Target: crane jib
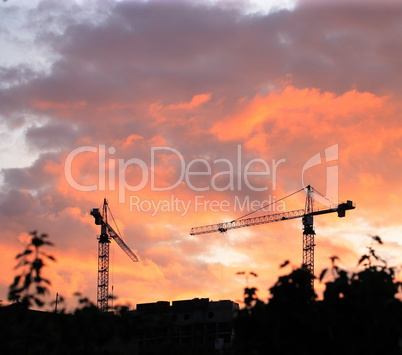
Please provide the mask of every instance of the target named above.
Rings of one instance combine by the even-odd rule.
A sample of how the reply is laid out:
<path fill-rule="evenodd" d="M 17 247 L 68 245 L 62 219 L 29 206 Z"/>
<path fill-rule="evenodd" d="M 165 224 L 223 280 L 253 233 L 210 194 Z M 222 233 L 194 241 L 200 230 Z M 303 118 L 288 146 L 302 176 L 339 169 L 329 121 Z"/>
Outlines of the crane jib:
<path fill-rule="evenodd" d="M 303 217 L 306 214 L 304 209 L 267 215 L 256 217 L 235 220 L 228 222 L 202 226 L 191 228 L 190 235 L 195 235 L 218 232 L 222 233 L 231 229 L 235 229 L 250 226 L 263 224 Z M 346 203 L 342 203 L 333 207 L 317 209 L 309 213 L 311 216 L 337 212 L 339 217 L 344 217 L 346 210 L 354 209 L 355 207 L 352 201 L 348 200 Z"/>
<path fill-rule="evenodd" d="M 236 220 L 210 225 L 195 227 L 190 230 L 190 235 L 196 235 L 217 232 L 223 233 L 231 229 L 239 228 L 292 219 L 297 218 L 302 218 L 303 230 L 303 258 L 302 265 L 310 272 L 311 298 L 314 299 L 314 251 L 315 243 L 314 216 L 329 213 L 337 212 L 338 217 L 345 217 L 346 211 L 356 208 L 353 202 L 349 200 L 340 204 L 318 208 L 315 208 L 313 194 L 316 191 L 308 184 L 305 204 L 305 208 L 299 210 L 273 214 L 250 218 L 244 218 L 262 209 L 255 210 Z M 289 195 L 284 198 L 290 197 L 305 188 Z"/>

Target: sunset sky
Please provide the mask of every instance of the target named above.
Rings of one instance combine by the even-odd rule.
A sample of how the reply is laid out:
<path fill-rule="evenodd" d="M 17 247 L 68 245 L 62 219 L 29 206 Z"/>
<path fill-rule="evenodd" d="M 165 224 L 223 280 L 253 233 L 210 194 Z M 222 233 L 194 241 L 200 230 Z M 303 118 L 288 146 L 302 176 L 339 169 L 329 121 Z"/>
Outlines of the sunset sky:
<path fill-rule="evenodd" d="M 229 221 L 249 213 L 260 206 L 278 200 L 310 184 L 334 203 L 351 199 L 357 206 L 341 220 L 334 213 L 315 217 L 316 242 L 315 257 L 316 274 L 330 265 L 330 257 L 337 254 L 340 266 L 354 270 L 372 235 L 380 235 L 385 244 L 375 249 L 392 267 L 402 265 L 402 166 L 402 3 L 398 0 L 201 1 L 139 0 L 14 1 L 0 2 L 0 202 L 1 246 L 0 299 L 7 304 L 7 290 L 15 274 L 15 255 L 23 249 L 30 230 L 47 233 L 56 246 L 48 249 L 58 261 L 47 265 L 44 276 L 52 280 L 50 299 L 58 292 L 66 298 L 67 308 L 74 305 L 73 293 L 79 291 L 96 303 L 97 269 L 97 236 L 100 231 L 89 212 L 107 198 L 121 234 L 140 260 L 134 264 L 114 242 L 111 247 L 110 283 L 120 303 L 137 303 L 197 298 L 241 300 L 246 277 L 236 275 L 240 270 L 259 274 L 248 282 L 259 289 L 259 296 L 266 300 L 277 277 L 302 263 L 302 225 L 300 219 L 233 230 L 223 234 L 189 235 L 191 227 Z M 306 194 L 301 192 L 272 207 L 274 212 L 304 208 Z M 284 260 L 290 260 L 292 265 L 280 270 L 279 266 Z M 324 287 L 316 282 L 318 294 Z"/>

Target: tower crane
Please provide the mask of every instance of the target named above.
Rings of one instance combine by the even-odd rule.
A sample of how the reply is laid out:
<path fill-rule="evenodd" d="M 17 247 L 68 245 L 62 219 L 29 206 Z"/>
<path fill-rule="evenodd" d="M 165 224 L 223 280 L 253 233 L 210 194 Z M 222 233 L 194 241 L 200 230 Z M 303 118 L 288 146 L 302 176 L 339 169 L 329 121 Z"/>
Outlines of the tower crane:
<path fill-rule="evenodd" d="M 138 262 L 138 258 L 128 246 L 122 238 L 111 226 L 108 222 L 108 210 L 113 220 L 113 218 L 107 201 L 105 197 L 102 207 L 102 212 L 97 208 L 92 209 L 90 213 L 95 218 L 95 224 L 101 226 L 101 232 L 98 238 L 98 275 L 97 298 L 97 307 L 102 311 L 108 311 L 109 271 L 109 248 L 112 238 L 129 257 L 134 262 Z"/>
<path fill-rule="evenodd" d="M 290 196 L 305 189 L 307 190 L 305 208 L 303 209 L 248 218 L 240 218 L 232 221 L 209 225 L 191 228 L 190 235 L 197 235 L 216 232 L 224 233 L 228 230 L 257 225 L 293 219 L 298 218 L 302 218 L 303 228 L 303 244 L 302 263 L 309 271 L 314 276 L 314 246 L 315 248 L 314 238 L 315 234 L 313 222 L 313 217 L 318 215 L 337 212 L 338 217 L 345 217 L 346 211 L 356 208 L 352 201 L 348 200 L 345 202 L 329 207 L 314 208 L 314 199 L 313 197 L 314 189 L 309 185 L 304 188 L 288 196 Z M 314 278 L 311 278 L 311 288 L 314 289 Z"/>

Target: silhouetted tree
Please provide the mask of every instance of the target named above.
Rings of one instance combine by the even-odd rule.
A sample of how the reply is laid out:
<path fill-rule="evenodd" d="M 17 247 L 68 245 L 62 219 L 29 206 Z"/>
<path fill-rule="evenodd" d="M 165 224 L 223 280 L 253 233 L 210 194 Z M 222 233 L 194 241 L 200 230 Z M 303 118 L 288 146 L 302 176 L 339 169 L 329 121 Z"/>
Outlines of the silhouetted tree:
<path fill-rule="evenodd" d="M 378 236 L 373 236 L 365 254 L 358 261 L 359 270 L 352 272 L 342 269 L 337 264 L 339 257 L 331 256 L 331 267 L 322 271 L 319 277 L 320 282 L 325 282 L 323 300 L 317 301 L 311 286 L 312 275 L 306 267 L 294 268 L 286 261 L 280 266 L 293 268 L 288 274 L 280 277 L 270 289 L 270 297 L 266 303 L 257 297 L 257 288 L 247 285 L 244 290 L 244 308 L 239 311 L 234 323 L 235 341 L 232 347 L 224 351 L 229 354 L 309 354 L 377 354 L 394 355 L 402 353 L 400 342 L 402 338 L 402 303 L 395 297 L 401 285 L 396 279 L 394 268 L 388 267 L 386 262 L 377 255 L 372 243 L 383 243 Z M 76 309 L 72 314 L 64 314 L 30 311 L 31 306 L 42 307 L 50 282 L 41 275 L 46 260 L 55 260 L 52 256 L 43 251 L 43 247 L 52 245 L 46 235 L 32 232 L 30 241 L 23 252 L 17 255 L 19 273 L 10 286 L 9 299 L 19 301 L 8 307 L 0 307 L 0 333 L 3 338 L 2 353 L 57 354 L 83 353 L 90 354 L 137 354 L 139 334 L 165 329 L 169 319 L 161 317 L 161 323 L 154 324 L 149 318 L 134 317 L 124 306 L 117 306 L 118 314 L 100 312 L 88 298 L 79 293 L 75 294 L 81 307 Z M 182 344 L 175 344 L 166 342 L 163 354 L 210 354 L 201 348 L 191 349 Z"/>
<path fill-rule="evenodd" d="M 16 301 L 21 302 L 22 306 L 27 308 L 35 304 L 39 307 L 44 307 L 44 302 L 43 297 L 49 292 L 48 287 L 50 285 L 50 281 L 42 276 L 42 269 L 45 265 L 45 260 L 55 261 L 55 259 L 52 255 L 48 254 L 41 249 L 45 246 L 50 246 L 54 245 L 50 242 L 49 243 L 47 234 L 38 234 L 36 230 L 30 233 L 30 240 L 24 251 L 16 256 L 18 262 L 16 268 L 17 269 L 21 270 L 21 273 L 14 278 L 14 282 L 11 284 L 8 297 L 10 301 Z"/>
<path fill-rule="evenodd" d="M 358 265 L 364 269 L 357 272 L 350 272 L 340 269 L 337 265 L 338 256 L 331 257 L 332 267 L 322 271 L 319 278 L 320 282 L 328 275 L 331 280 L 326 282 L 323 301 L 316 301 L 310 285 L 312 275 L 304 268 L 293 269 L 288 275 L 281 276 L 270 290 L 271 298 L 265 303 L 253 297 L 254 306 L 247 306 L 240 311 L 235 323 L 236 338 L 233 353 L 238 354 L 382 354 L 402 354 L 402 348 L 400 342 L 402 338 L 402 304 L 395 296 L 401 285 L 395 278 L 395 272 L 393 268 L 388 267 L 386 262 L 377 255 L 371 244 L 359 260 Z M 381 238 L 373 235 L 372 242 L 382 244 Z M 245 302 L 250 296 L 246 290 Z M 283 263 L 282 267 L 289 263 Z"/>

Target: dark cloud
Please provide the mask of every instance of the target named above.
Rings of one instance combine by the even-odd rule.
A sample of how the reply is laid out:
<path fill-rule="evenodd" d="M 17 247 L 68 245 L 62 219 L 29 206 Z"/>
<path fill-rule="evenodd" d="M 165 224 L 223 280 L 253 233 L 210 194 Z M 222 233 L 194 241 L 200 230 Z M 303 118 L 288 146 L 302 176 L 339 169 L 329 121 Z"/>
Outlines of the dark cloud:
<path fill-rule="evenodd" d="M 32 127 L 27 130 L 26 136 L 27 142 L 37 149 L 43 150 L 54 149 L 59 150 L 68 148 L 73 146 L 73 144 L 82 132 L 79 133 L 78 127 L 71 124 L 60 122 L 51 122 L 39 127 Z"/>
<path fill-rule="evenodd" d="M 170 2 L 120 2 L 111 7 L 109 16 L 99 23 L 78 23 L 68 20 L 67 16 L 57 13 L 66 28 L 62 34 L 43 35 L 41 41 L 46 43 L 61 58 L 53 64 L 51 72 L 12 89 L 12 97 L 20 97 L 20 107 L 32 108 L 32 101 L 49 101 L 77 108 L 78 103 L 96 106 L 119 102 L 124 105 L 154 100 L 169 102 L 191 98 L 183 93 L 200 93 L 213 91 L 218 97 L 233 98 L 244 95 L 251 95 L 290 74 L 297 87 L 317 87 L 339 93 L 355 88 L 362 91 L 380 92 L 400 88 L 397 73 L 401 72 L 400 18 L 402 11 L 401 6 L 387 7 L 301 7 L 291 11 L 284 10 L 266 15 L 243 16 L 239 11 L 216 7 Z M 54 12 L 58 7 L 53 5 Z"/>
<path fill-rule="evenodd" d="M 15 168 L 3 169 L 2 173 L 4 180 L 4 184 L 9 188 L 14 189 L 33 190 L 37 191 L 49 186 L 56 181 L 58 174 L 56 176 L 56 172 L 48 168 L 56 159 L 56 155 L 52 153 L 48 153 L 40 156 L 31 167 L 25 168 Z"/>
<path fill-rule="evenodd" d="M 13 189 L 6 194 L 0 195 L 0 213 L 8 217 L 18 217 L 22 216 L 26 214 L 35 212 L 38 208 L 38 204 L 36 200 L 29 192 L 17 190 Z"/>
<path fill-rule="evenodd" d="M 20 86 L 32 80 L 36 77 L 37 73 L 31 69 L 28 65 L 19 64 L 15 66 L 5 67 L 0 67 L 0 71 L 1 85 L 2 89 L 6 89 L 10 87 L 16 86 Z"/>

